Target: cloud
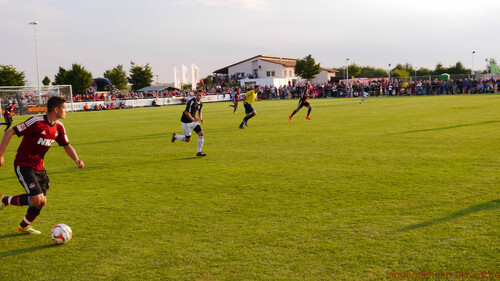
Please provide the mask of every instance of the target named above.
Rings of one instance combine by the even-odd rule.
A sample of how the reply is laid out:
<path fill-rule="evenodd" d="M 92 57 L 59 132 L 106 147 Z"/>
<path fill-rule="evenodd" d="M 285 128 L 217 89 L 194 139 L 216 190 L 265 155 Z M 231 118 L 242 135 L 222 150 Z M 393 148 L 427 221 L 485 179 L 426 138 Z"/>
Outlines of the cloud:
<path fill-rule="evenodd" d="M 249 10 L 267 10 L 270 4 L 268 0 L 179 0 L 174 4 L 180 5 L 184 5 L 192 3 L 197 3 L 208 6 L 220 7 L 237 8 L 241 8 Z"/>

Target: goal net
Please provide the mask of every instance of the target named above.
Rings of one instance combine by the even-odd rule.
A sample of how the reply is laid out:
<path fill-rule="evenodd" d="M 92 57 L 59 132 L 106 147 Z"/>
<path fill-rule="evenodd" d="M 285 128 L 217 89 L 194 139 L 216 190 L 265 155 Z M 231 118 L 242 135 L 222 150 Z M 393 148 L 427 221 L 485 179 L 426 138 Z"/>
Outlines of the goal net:
<path fill-rule="evenodd" d="M 66 99 L 68 111 L 73 111 L 73 98 L 71 85 L 51 85 L 45 86 L 0 86 L 0 105 L 3 114 L 4 107 L 11 103 L 15 103 L 16 107 L 14 114 L 17 115 L 34 115 L 44 113 L 46 113 L 47 109 L 46 105 L 49 98 L 54 95 L 62 96 Z"/>

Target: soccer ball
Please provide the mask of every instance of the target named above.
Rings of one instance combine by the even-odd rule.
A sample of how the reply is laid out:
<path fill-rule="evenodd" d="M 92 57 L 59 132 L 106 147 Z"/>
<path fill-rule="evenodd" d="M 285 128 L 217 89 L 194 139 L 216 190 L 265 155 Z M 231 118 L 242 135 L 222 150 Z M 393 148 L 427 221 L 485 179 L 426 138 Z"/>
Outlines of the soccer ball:
<path fill-rule="evenodd" d="M 63 244 L 70 241 L 72 237 L 72 231 L 70 227 L 68 225 L 64 224 L 58 224 L 52 228 L 51 232 L 51 236 L 53 240 L 56 244 Z"/>

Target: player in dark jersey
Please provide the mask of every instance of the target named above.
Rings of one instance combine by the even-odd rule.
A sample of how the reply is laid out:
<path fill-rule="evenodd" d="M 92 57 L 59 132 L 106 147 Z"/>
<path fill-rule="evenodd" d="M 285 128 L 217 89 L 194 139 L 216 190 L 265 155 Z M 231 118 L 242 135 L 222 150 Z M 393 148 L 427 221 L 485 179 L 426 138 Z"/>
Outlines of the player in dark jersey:
<path fill-rule="evenodd" d="M 4 115 L 5 123 L 0 123 L 0 127 L 2 125 L 7 125 L 7 126 L 4 131 L 6 131 L 9 129 L 13 122 L 12 115 L 16 107 L 14 102 L 12 101 L 14 100 L 9 99 L 8 105 L 5 107 L 4 111 Z"/>
<path fill-rule="evenodd" d="M 311 120 L 311 119 L 309 116 L 311 112 L 312 108 L 312 106 L 307 102 L 307 98 L 310 97 L 310 92 L 313 90 L 312 85 L 311 85 L 308 83 L 300 100 L 299 101 L 298 106 L 292 113 L 289 117 L 289 121 L 291 121 L 293 116 L 304 106 L 308 107 L 308 112 L 306 118 L 306 119 Z"/>
<path fill-rule="evenodd" d="M 39 216 L 41 209 L 46 205 L 46 194 L 49 187 L 49 180 L 43 162 L 44 156 L 49 149 L 51 144 L 55 141 L 64 148 L 69 157 L 74 160 L 78 168 L 84 168 L 84 162 L 79 159 L 75 150 L 69 143 L 64 126 L 58 119 L 64 119 L 66 115 L 66 106 L 64 98 L 57 96 L 52 96 L 47 103 L 47 115 L 31 117 L 24 122 L 6 131 L 0 143 L 0 167 L 4 166 L 4 154 L 8 144 L 14 134 L 23 138 L 19 147 L 17 153 L 14 163 L 16 175 L 27 193 L 14 196 L 8 196 L 0 195 L 0 210 L 4 208 L 8 205 L 23 206 L 29 205 L 26 215 L 18 227 L 19 231 L 31 234 L 39 234 L 42 233 L 29 225 Z"/>
<path fill-rule="evenodd" d="M 234 109 L 233 113 L 235 113 L 235 111 L 236 111 L 238 107 L 238 103 L 241 92 L 240 88 L 238 88 L 237 92 L 233 95 L 232 102 L 233 100 L 233 105 L 230 105 L 230 107 L 234 107 Z"/>
<path fill-rule="evenodd" d="M 186 142 L 190 142 L 191 138 L 191 131 L 194 130 L 198 135 L 198 150 L 196 155 L 202 157 L 207 155 L 201 151 L 204 141 L 204 134 L 199 123 L 205 123 L 202 117 L 202 112 L 201 110 L 203 105 L 201 101 L 202 95 L 202 91 L 198 90 L 195 97 L 190 99 L 187 103 L 186 108 L 181 117 L 181 122 L 182 128 L 184 135 L 178 135 L 174 132 L 171 141 L 174 142 L 178 140 Z M 198 114 L 198 118 L 195 118 L 197 112 Z"/>

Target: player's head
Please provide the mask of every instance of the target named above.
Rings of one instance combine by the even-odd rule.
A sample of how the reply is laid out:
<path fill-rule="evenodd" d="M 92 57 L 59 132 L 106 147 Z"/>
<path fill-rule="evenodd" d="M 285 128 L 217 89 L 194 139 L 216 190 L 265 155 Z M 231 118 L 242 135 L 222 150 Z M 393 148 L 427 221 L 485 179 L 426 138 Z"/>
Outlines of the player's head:
<path fill-rule="evenodd" d="M 64 119 L 66 115 L 66 101 L 63 97 L 57 96 L 52 96 L 47 102 L 47 113 L 50 114 L 54 114 L 59 118 Z"/>
<path fill-rule="evenodd" d="M 258 91 L 260 88 L 260 86 L 258 85 L 256 85 L 253 90 L 256 91 Z"/>
<path fill-rule="evenodd" d="M 201 99 L 203 94 L 202 90 L 197 90 L 196 94 L 195 96 L 197 101 L 199 102 Z"/>

